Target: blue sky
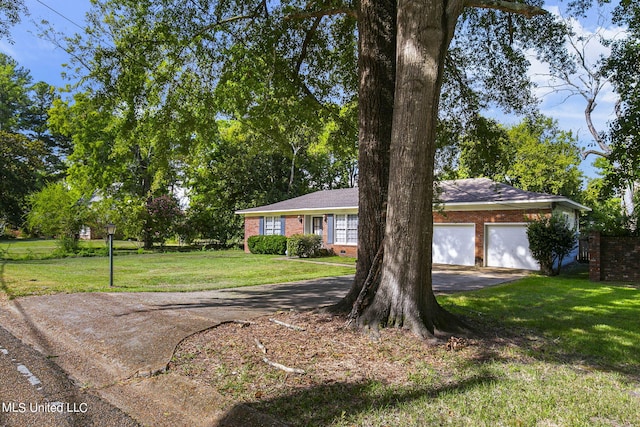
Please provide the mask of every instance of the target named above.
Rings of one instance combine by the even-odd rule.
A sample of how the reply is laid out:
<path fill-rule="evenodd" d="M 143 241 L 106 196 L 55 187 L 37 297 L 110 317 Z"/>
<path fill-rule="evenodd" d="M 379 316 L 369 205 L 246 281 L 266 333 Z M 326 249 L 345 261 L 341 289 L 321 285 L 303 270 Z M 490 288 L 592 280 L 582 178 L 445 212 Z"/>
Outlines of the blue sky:
<path fill-rule="evenodd" d="M 44 81 L 55 86 L 62 86 L 67 83 L 61 78 L 61 74 L 64 70 L 62 64 L 68 62 L 68 55 L 51 43 L 38 37 L 39 30 L 35 24 L 45 20 L 53 24 L 56 31 L 71 35 L 81 30 L 69 21 L 75 22 L 80 26 L 84 25 L 84 16 L 90 5 L 90 0 L 25 0 L 26 5 L 30 12 L 30 16 L 23 17 L 22 22 L 10 30 L 14 43 L 10 44 L 7 40 L 0 40 L 0 51 L 11 56 L 24 68 L 28 70 L 35 81 Z M 60 15 L 54 12 L 55 9 Z"/>
<path fill-rule="evenodd" d="M 63 64 L 69 60 L 66 53 L 51 43 L 38 37 L 38 30 L 35 24 L 43 20 L 49 21 L 57 31 L 70 35 L 80 31 L 79 27 L 84 25 L 84 16 L 90 5 L 90 0 L 24 0 L 30 12 L 30 16 L 23 18 L 23 22 L 12 29 L 13 44 L 0 39 L 0 51 L 11 56 L 23 67 L 29 70 L 34 81 L 44 81 L 55 86 L 63 86 L 67 83 L 60 75 L 64 70 Z M 585 101 L 578 96 L 567 97 L 566 93 L 551 93 L 544 65 L 534 63 L 532 70 L 532 78 L 540 85 L 537 94 L 541 101 L 541 109 L 543 113 L 557 120 L 562 129 L 573 131 L 577 135 L 582 146 L 587 146 L 591 140 L 584 118 Z M 596 127 L 600 130 L 606 130 L 606 123 L 613 118 L 615 97 L 609 88 L 604 88 L 599 99 L 598 106 L 593 116 Z M 576 30 L 579 34 L 588 35 L 598 32 L 603 32 L 610 37 L 620 36 L 621 29 L 612 27 L 610 24 L 598 22 L 596 13 L 590 19 L 576 24 Z M 606 53 L 607 49 L 593 40 L 586 50 L 590 56 L 589 61 L 595 61 L 600 53 Z M 581 168 L 587 176 L 592 177 L 596 174 L 591 166 L 593 156 L 583 162 Z M 517 118 L 503 116 L 500 112 L 489 113 L 503 123 L 512 124 Z M 548 4 L 547 9 L 554 13 L 561 13 L 555 2 Z"/>

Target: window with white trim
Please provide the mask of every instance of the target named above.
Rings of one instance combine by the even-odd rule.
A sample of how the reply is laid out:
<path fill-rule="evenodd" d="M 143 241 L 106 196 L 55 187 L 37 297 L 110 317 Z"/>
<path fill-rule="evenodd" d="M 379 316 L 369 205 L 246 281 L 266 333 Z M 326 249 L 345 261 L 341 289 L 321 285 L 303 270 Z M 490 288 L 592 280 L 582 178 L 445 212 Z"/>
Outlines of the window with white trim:
<path fill-rule="evenodd" d="M 335 244 L 343 244 L 356 245 L 358 238 L 358 215 L 352 214 L 346 215 L 335 215 Z"/>
<path fill-rule="evenodd" d="M 264 217 L 264 235 L 281 235 L 281 218 L 276 216 L 270 217 Z"/>

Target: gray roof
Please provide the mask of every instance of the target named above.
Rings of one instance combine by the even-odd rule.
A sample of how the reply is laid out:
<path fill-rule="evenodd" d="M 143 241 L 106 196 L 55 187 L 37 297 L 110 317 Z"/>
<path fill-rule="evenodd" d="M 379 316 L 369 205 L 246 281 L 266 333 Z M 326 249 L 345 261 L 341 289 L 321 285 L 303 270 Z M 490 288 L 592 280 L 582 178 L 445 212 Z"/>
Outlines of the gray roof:
<path fill-rule="evenodd" d="M 283 211 L 319 209 L 342 208 L 358 208 L 358 187 L 352 188 L 319 191 L 268 205 L 238 211 L 235 213 L 242 214 L 256 212 Z"/>
<path fill-rule="evenodd" d="M 438 199 L 443 205 L 470 204 L 499 204 L 506 205 L 510 204 L 552 202 L 565 204 L 572 208 L 582 210 L 591 210 L 586 207 L 572 201 L 566 197 L 527 191 L 515 188 L 506 184 L 498 183 L 486 178 L 474 178 L 439 182 L 440 190 Z M 343 208 L 358 208 L 358 188 L 343 189 L 319 191 L 273 204 L 237 211 L 236 214 L 246 214 L 262 212 L 289 212 L 299 210 L 313 210 Z"/>
<path fill-rule="evenodd" d="M 439 200 L 444 203 L 473 203 L 490 202 L 494 203 L 499 202 L 517 202 L 528 201 L 532 202 L 541 201 L 560 201 L 567 200 L 566 197 L 528 191 L 516 188 L 506 184 L 496 182 L 486 178 L 474 178 L 470 179 L 465 179 L 440 182 L 441 193 L 439 195 Z"/>

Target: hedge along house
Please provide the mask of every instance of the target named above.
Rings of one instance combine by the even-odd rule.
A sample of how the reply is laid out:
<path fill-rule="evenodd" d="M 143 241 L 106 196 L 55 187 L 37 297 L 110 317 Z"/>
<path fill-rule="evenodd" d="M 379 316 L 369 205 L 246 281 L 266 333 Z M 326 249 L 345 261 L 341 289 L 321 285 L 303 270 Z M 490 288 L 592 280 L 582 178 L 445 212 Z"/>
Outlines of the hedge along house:
<path fill-rule="evenodd" d="M 537 270 L 540 266 L 531 256 L 526 231 L 527 222 L 557 212 L 566 216 L 571 226 L 577 228 L 580 213 L 590 209 L 565 197 L 522 190 L 484 178 L 453 180 L 439 183 L 438 205 L 434 206 L 433 263 L 440 264 L 497 267 Z M 242 210 L 235 212 L 245 217 L 245 251 L 248 251 L 247 238 L 254 235 L 280 234 L 287 236 L 312 233 L 322 236 L 323 247 L 333 250 L 336 254 L 357 257 L 358 203 L 358 188 L 320 191 L 273 204 Z"/>

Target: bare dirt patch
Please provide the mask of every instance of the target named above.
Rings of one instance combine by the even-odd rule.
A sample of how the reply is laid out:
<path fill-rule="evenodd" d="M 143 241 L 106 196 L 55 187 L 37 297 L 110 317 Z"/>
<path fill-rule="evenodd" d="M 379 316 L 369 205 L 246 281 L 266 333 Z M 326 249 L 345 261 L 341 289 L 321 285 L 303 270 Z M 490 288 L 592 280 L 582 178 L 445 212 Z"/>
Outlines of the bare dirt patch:
<path fill-rule="evenodd" d="M 371 388 L 379 387 L 381 395 L 392 386 L 409 391 L 428 376 L 441 385 L 458 380 L 450 377 L 456 366 L 492 359 L 523 359 L 522 353 L 508 350 L 512 344 L 504 340 L 484 340 L 454 337 L 435 345 L 426 343 L 407 331 L 395 329 L 384 329 L 377 342 L 361 332 L 346 327 L 344 318 L 325 314 L 306 312 L 280 312 L 273 315 L 252 320 L 250 323 L 226 323 L 188 338 L 179 345 L 170 366 L 171 370 L 214 387 L 234 402 L 250 403 L 252 407 L 269 412 L 276 406 L 275 415 L 290 422 L 287 416 L 288 406 L 309 404 L 317 408 L 329 406 L 333 399 L 354 399 L 353 405 L 371 405 L 370 401 L 359 401 L 358 396 L 365 387 L 369 395 Z M 313 414 L 317 417 L 299 421 L 302 426 L 325 422 L 321 415 Z M 274 367 L 273 363 L 304 372 L 294 373 Z M 273 320 L 295 326 L 298 330 L 277 324 Z M 381 396 L 374 404 L 383 404 L 387 397 Z M 294 417 L 301 412 L 297 407 L 290 412 Z"/>

